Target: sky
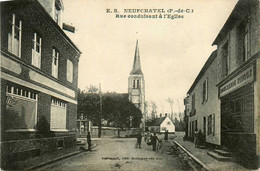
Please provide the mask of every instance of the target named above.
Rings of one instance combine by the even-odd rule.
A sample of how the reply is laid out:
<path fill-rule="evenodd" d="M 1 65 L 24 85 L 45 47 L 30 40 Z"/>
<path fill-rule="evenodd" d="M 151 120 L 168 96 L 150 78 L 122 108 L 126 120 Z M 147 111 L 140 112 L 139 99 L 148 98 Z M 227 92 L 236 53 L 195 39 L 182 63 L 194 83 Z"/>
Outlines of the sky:
<path fill-rule="evenodd" d="M 78 85 L 80 89 L 85 89 L 91 85 L 97 86 L 101 84 L 102 92 L 108 92 L 127 93 L 128 89 L 128 78 L 133 64 L 136 41 L 138 38 L 139 49 L 142 69 L 145 81 L 145 99 L 149 102 L 154 101 L 157 105 L 157 113 L 171 113 L 170 106 L 166 100 L 169 98 L 173 99 L 173 112 L 183 112 L 184 108 L 183 101 L 189 89 L 209 56 L 217 48 L 212 43 L 223 26 L 238 0 L 140 0 L 67 0 L 63 0 L 64 7 L 63 22 L 73 25 L 76 29 L 76 33 L 70 33 L 66 32 L 72 40 L 82 52 L 79 63 L 79 78 Z M 124 13 L 124 9 L 164 9 L 163 18 L 159 18 L 159 12 L 151 13 Z M 137 14 L 157 15 L 157 18 L 128 18 L 128 15 L 139 15 Z M 185 9 L 192 9 L 194 13 L 171 13 L 167 10 L 172 10 Z M 164 18 L 164 14 L 175 14 L 182 15 L 184 18 Z M 116 14 L 126 15 L 126 18 L 116 18 Z M 107 9 L 115 10 L 119 13 L 107 13 Z"/>

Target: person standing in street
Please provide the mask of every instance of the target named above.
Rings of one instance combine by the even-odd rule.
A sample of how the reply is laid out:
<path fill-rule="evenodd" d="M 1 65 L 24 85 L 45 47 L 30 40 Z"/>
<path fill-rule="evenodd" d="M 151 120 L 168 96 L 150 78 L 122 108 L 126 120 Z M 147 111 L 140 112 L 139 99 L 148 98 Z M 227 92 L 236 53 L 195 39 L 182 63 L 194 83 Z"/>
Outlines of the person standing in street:
<path fill-rule="evenodd" d="M 165 130 L 165 134 L 164 139 L 166 141 L 168 141 L 168 130 Z"/>
<path fill-rule="evenodd" d="M 91 138 L 89 130 L 87 136 L 88 150 L 91 151 Z"/>
<path fill-rule="evenodd" d="M 199 147 L 198 146 L 198 129 L 196 127 L 194 134 L 194 140 L 195 148 Z"/>
<path fill-rule="evenodd" d="M 137 145 L 140 149 L 141 148 L 141 144 L 142 138 L 141 131 L 139 131 L 137 135 Z"/>
<path fill-rule="evenodd" d="M 156 144 L 158 140 L 159 142 L 158 136 L 157 138 L 156 134 L 155 132 L 153 136 L 151 136 L 151 142 L 153 149 L 153 151 L 156 151 Z"/>

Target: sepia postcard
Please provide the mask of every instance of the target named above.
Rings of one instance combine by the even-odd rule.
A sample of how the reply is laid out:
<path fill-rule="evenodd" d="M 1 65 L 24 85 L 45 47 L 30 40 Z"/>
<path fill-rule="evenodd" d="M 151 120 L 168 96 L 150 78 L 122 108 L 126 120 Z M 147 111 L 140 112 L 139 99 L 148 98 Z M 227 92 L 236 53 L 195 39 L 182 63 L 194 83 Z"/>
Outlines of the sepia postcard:
<path fill-rule="evenodd" d="M 1 125 L 1 169 L 6 170 L 256 170 L 260 168 L 260 51 L 260 0 L 123 0 L 1 0 Z"/>

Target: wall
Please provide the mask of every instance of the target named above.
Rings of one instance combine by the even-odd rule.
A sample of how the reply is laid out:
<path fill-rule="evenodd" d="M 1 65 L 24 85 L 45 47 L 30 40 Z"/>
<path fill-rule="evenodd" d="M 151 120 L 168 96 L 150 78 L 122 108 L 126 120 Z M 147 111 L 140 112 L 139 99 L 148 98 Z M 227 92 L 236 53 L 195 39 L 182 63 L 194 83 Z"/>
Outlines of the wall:
<path fill-rule="evenodd" d="M 259 3 L 257 3 L 257 0 L 256 1 L 252 1 L 253 3 L 250 10 L 246 8 L 243 8 L 239 13 L 238 19 L 237 19 L 233 22 L 234 24 L 228 32 L 224 34 L 222 39 L 221 40 L 217 42 L 218 50 L 217 49 L 218 67 L 218 82 L 219 82 L 225 78 L 225 77 L 226 76 L 221 74 L 222 68 L 222 60 L 221 56 L 222 48 L 226 41 L 229 40 L 229 45 L 230 69 L 229 74 L 239 67 L 242 64 L 241 59 L 238 52 L 239 50 L 237 34 L 238 32 L 238 27 L 240 23 L 241 23 L 248 13 L 249 10 L 249 16 L 250 14 L 249 25 L 249 56 L 252 56 L 256 54 L 259 50 L 259 26 L 260 28 L 259 21 Z"/>
<path fill-rule="evenodd" d="M 129 138 L 127 137 L 131 138 L 136 136 L 135 135 L 141 130 L 138 128 L 133 128 L 119 129 L 119 131 L 118 130 L 118 128 L 112 127 L 102 127 L 101 136 L 102 137 L 109 138 L 118 137 L 118 132 L 119 132 L 119 137 L 123 137 L 124 139 L 124 137 Z M 94 137 L 98 137 L 98 128 L 97 126 L 93 126 L 91 129 L 91 136 Z"/>
<path fill-rule="evenodd" d="M 160 126 L 148 126 L 148 130 L 151 132 L 156 132 L 154 133 L 159 132 L 160 132 Z"/>
<path fill-rule="evenodd" d="M 216 58 L 211 64 L 207 70 L 200 79 L 199 81 L 192 92 L 190 93 L 189 98 L 189 104 L 191 109 L 192 101 L 192 96 L 195 92 L 195 105 L 196 113 L 193 117 L 192 115 L 189 119 L 189 123 L 190 122 L 197 120 L 198 130 L 204 131 L 203 130 L 203 117 L 206 117 L 206 141 L 210 143 L 220 145 L 220 101 L 218 98 L 218 89 L 216 85 L 217 83 L 217 63 Z M 215 132 L 214 136 L 212 135 L 208 135 L 208 116 L 214 113 L 215 115 Z M 203 100 L 203 83 L 207 77 L 208 79 L 208 100 L 202 104 Z M 190 123 L 188 126 L 190 132 Z"/>
<path fill-rule="evenodd" d="M 175 131 L 175 126 L 172 122 L 167 116 L 166 119 L 161 123 L 160 128 L 160 132 L 165 132 L 165 130 L 162 130 L 163 127 L 167 128 L 165 129 L 168 130 L 169 133 L 174 133 Z M 166 124 L 169 122 L 170 122 L 170 125 Z"/>
<path fill-rule="evenodd" d="M 256 145 L 257 143 L 256 150 L 256 156 L 257 154 L 259 159 L 260 159 L 260 127 L 260 58 L 258 58 L 256 62 L 256 81 L 254 85 L 254 90 L 255 94 L 254 99 L 254 117 L 255 123 L 254 132 L 256 135 Z"/>

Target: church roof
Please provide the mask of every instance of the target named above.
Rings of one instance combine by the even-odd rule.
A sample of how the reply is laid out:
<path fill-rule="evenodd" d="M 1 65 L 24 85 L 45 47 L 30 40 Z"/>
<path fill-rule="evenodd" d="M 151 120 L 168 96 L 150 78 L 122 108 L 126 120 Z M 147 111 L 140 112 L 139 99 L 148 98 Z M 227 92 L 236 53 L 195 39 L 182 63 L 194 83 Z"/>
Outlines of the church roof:
<path fill-rule="evenodd" d="M 137 39 L 136 46 L 134 60 L 132 71 L 129 73 L 132 75 L 141 75 L 139 74 L 143 75 L 141 68 L 140 57 L 138 44 L 138 40 Z"/>

